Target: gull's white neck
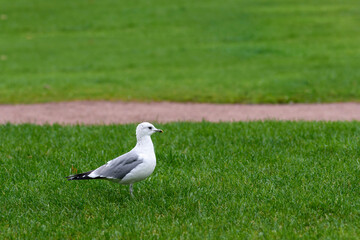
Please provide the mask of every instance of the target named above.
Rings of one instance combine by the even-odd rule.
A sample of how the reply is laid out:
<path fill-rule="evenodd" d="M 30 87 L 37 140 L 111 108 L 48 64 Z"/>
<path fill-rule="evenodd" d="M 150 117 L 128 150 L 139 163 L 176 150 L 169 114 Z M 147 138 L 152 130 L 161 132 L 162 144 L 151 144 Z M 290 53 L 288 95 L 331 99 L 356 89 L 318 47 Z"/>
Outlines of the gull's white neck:
<path fill-rule="evenodd" d="M 136 150 L 140 152 L 154 153 L 154 147 L 150 136 L 148 135 L 145 136 L 137 137 L 137 143 L 135 147 Z"/>

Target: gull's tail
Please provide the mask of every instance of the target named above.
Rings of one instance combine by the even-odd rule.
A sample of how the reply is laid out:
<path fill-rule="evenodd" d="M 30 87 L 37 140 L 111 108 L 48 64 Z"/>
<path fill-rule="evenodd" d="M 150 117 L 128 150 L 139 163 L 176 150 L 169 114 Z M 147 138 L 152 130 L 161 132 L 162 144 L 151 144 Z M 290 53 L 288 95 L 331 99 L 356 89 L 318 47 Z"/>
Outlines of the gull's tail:
<path fill-rule="evenodd" d="M 89 175 L 94 171 L 88 171 L 90 172 L 81 173 L 73 175 L 67 176 L 67 180 L 82 180 L 97 179 L 102 179 L 102 177 L 89 177 Z"/>

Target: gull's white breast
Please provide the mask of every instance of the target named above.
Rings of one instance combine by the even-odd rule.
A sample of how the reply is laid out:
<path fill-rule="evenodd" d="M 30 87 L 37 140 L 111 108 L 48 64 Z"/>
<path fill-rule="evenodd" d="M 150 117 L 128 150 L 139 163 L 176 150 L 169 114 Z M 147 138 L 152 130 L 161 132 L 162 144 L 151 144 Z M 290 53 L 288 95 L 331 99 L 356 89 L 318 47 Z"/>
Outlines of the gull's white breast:
<path fill-rule="evenodd" d="M 122 184 L 129 184 L 137 182 L 145 179 L 152 174 L 155 168 L 156 164 L 156 159 L 155 154 L 151 154 L 149 155 L 151 156 L 142 154 L 138 157 L 143 160 L 143 162 L 130 171 L 119 183 Z"/>

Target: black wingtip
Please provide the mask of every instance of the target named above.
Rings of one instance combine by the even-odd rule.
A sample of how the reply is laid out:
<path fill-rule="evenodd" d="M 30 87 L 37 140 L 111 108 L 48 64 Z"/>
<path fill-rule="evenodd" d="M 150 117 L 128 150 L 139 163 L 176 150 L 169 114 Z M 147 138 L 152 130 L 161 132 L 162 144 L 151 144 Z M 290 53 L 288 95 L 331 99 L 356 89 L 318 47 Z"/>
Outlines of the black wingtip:
<path fill-rule="evenodd" d="M 73 180 L 73 179 L 75 175 L 72 175 L 65 177 L 68 181 Z"/>
<path fill-rule="evenodd" d="M 68 176 L 66 177 L 65 177 L 68 181 L 72 180 L 72 176 Z"/>
<path fill-rule="evenodd" d="M 73 175 L 68 176 L 66 177 L 68 181 L 73 180 L 81 180 L 94 179 L 87 176 L 93 171 L 88 171 L 90 172 L 81 173 Z"/>
<path fill-rule="evenodd" d="M 73 175 L 68 176 L 66 177 L 68 181 L 73 180 L 84 180 L 99 179 L 103 179 L 103 177 L 89 177 L 88 175 L 92 173 L 94 171 L 88 171 L 90 172 L 81 173 Z"/>

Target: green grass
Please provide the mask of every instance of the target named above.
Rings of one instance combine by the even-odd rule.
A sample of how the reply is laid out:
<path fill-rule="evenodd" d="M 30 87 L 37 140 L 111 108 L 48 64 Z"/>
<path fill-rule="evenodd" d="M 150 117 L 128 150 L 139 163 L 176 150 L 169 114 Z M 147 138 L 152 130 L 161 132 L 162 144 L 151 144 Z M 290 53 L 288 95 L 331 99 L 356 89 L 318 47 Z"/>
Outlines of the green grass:
<path fill-rule="evenodd" d="M 55 0 L 51 1 L 35 0 L 20 0 L 16 1 L 0 0 L 0 103 L 24 103 L 88 99 L 152 101 L 179 101 L 265 103 L 355 101 L 360 101 L 360 27 L 360 11 L 358 0 L 326 0 L 312 1 L 294 0 L 290 1 L 240 0 L 165 1 L 161 0 L 150 1 L 146 0 L 133 1 Z"/>
<path fill-rule="evenodd" d="M 38 239 L 118 239 L 122 238 L 161 239 L 236 239 L 240 238 L 283 239 L 303 238 L 308 239 L 359 239 L 360 235 L 360 148 L 360 122 L 262 122 L 210 124 L 204 123 L 177 123 L 157 125 L 165 130 L 165 134 L 153 136 L 158 162 L 157 167 L 150 179 L 134 185 L 135 199 L 129 196 L 128 187 L 104 181 L 66 181 L 64 177 L 70 174 L 72 166 L 80 171 L 90 170 L 128 150 L 135 144 L 134 133 L 135 125 L 113 126 L 66 126 L 0 125 L 0 187 L 1 203 L 0 226 L 1 238 Z"/>

